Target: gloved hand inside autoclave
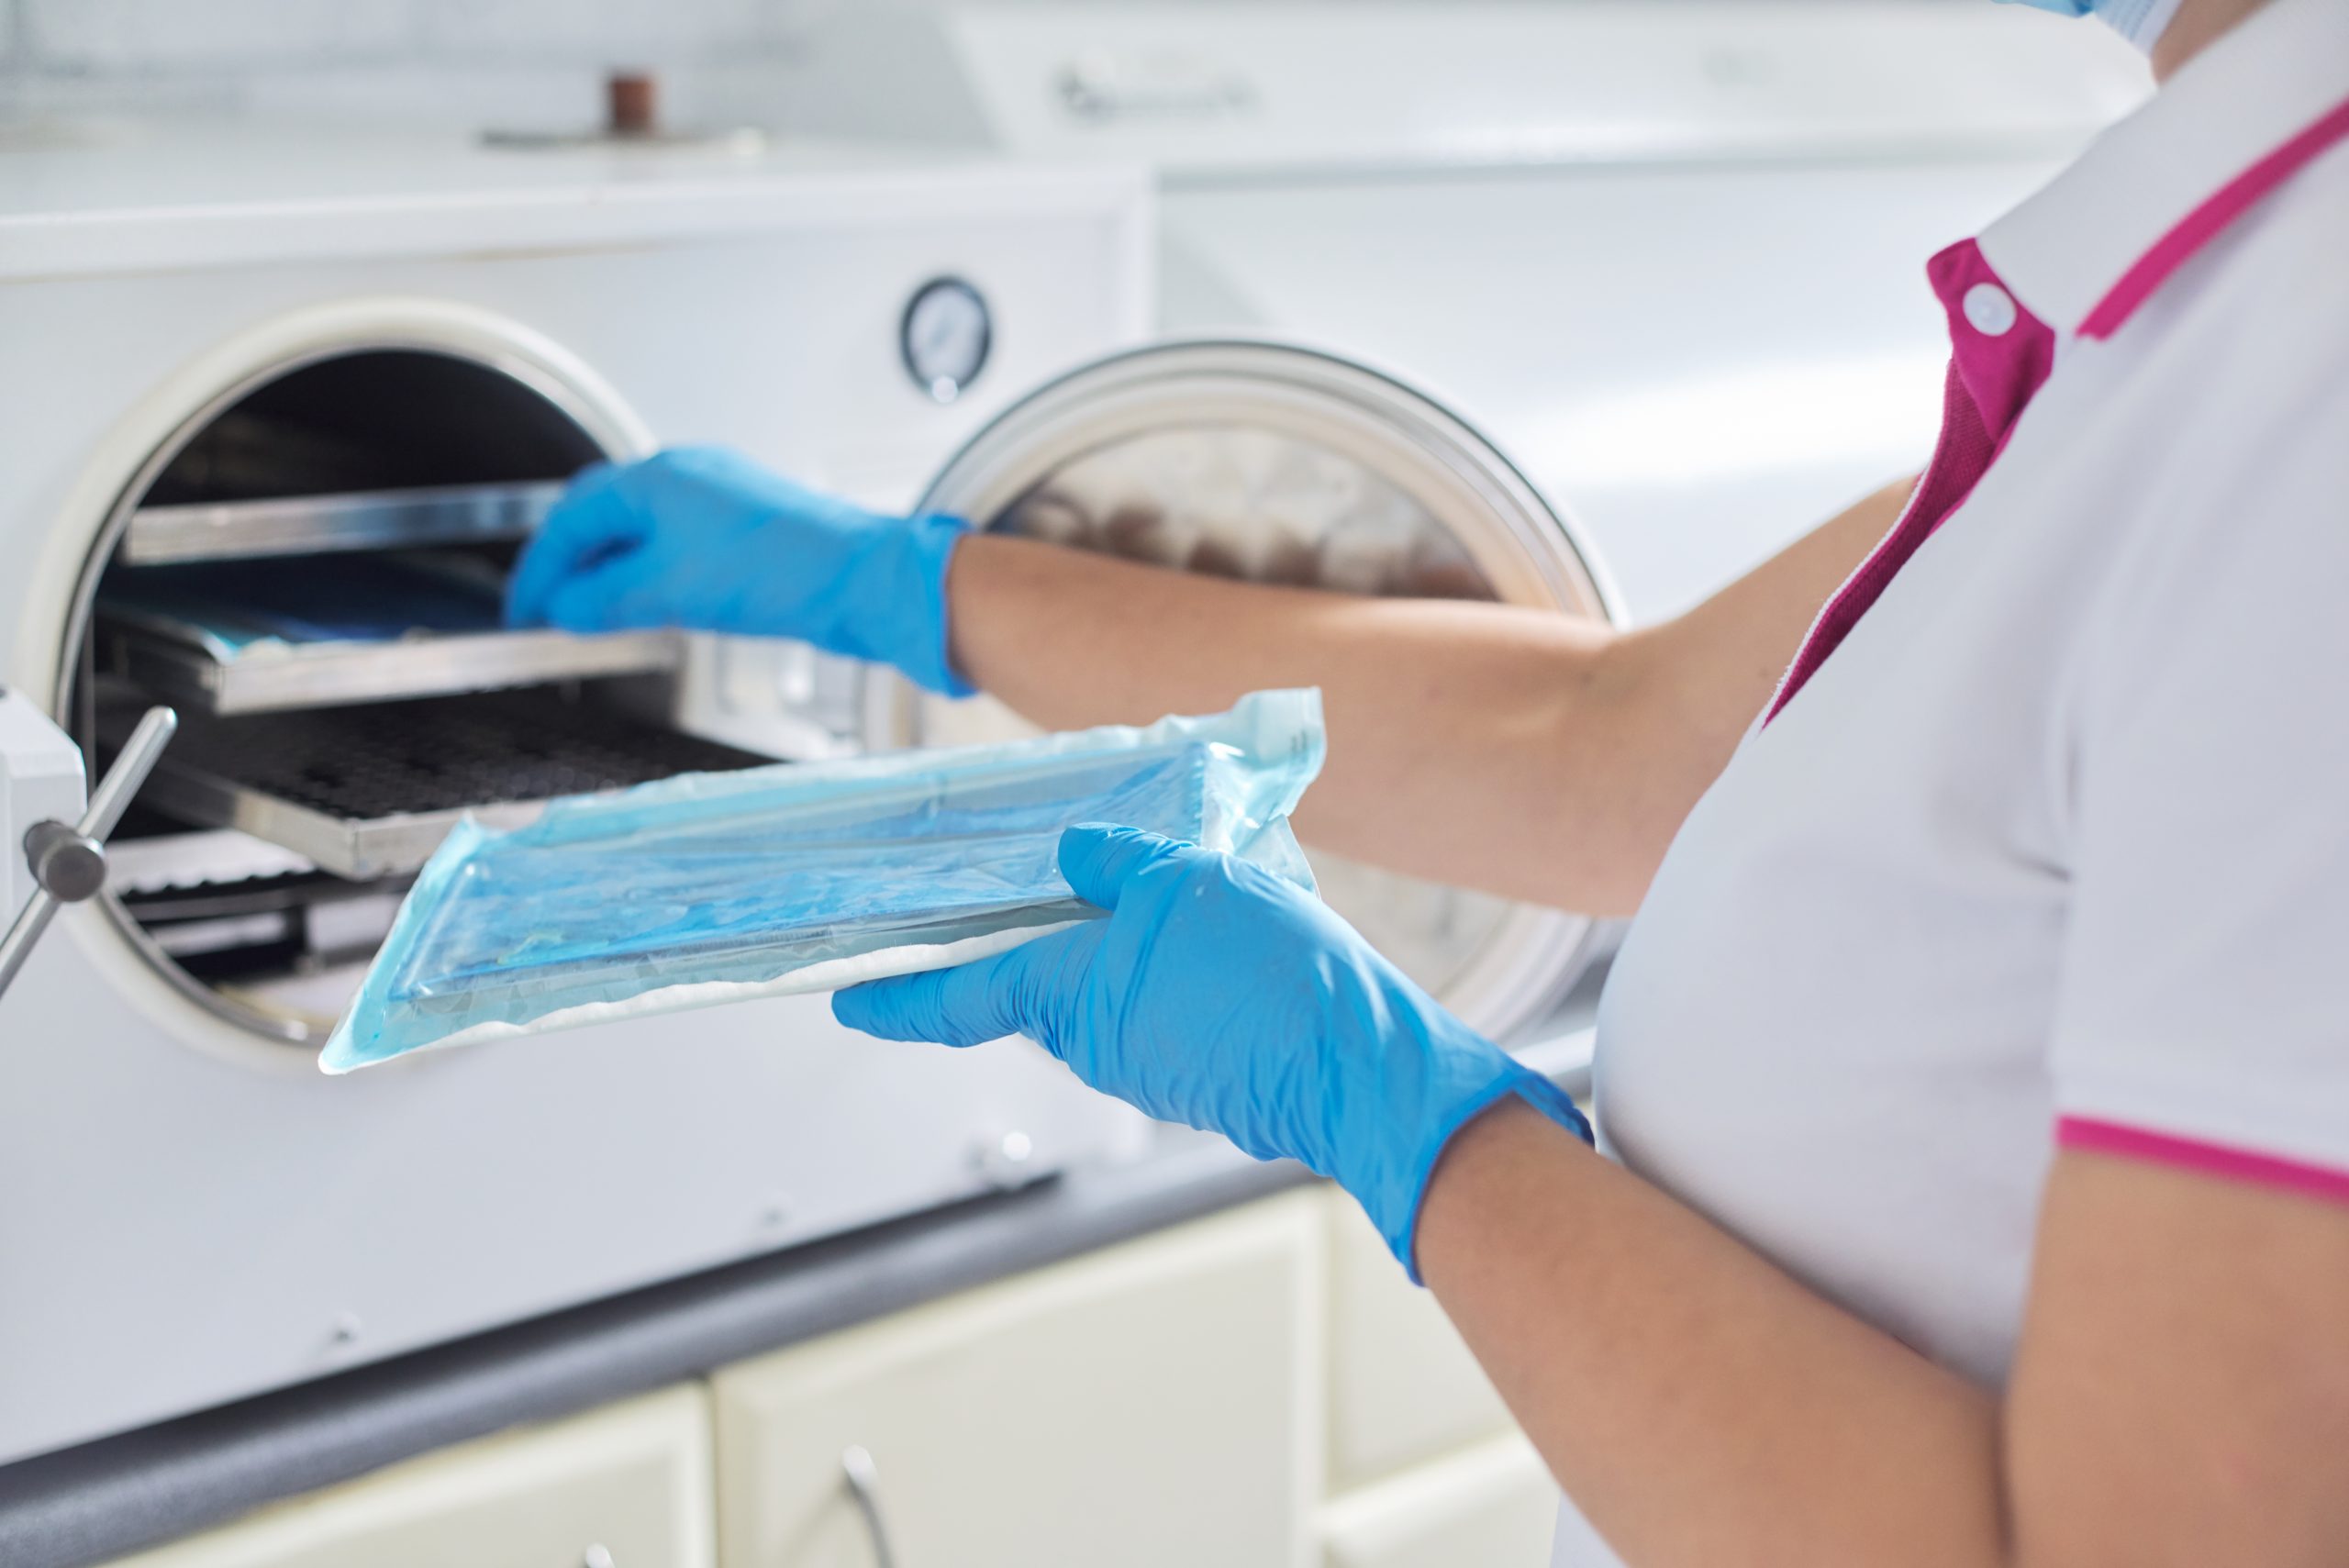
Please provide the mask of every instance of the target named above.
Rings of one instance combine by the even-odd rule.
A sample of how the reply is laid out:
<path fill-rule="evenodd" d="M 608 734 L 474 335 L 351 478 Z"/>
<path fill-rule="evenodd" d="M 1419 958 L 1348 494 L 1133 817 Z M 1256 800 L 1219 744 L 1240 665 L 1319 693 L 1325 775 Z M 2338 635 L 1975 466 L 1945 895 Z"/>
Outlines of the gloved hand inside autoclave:
<path fill-rule="evenodd" d="M 949 661 L 945 581 L 952 552 L 967 527 L 946 516 L 890 518 L 797 484 L 729 450 L 681 447 L 629 464 L 594 466 L 576 477 L 522 554 L 509 583 L 506 610 L 508 623 L 588 633 L 671 626 L 739 635 L 795 638 L 830 652 L 891 665 L 927 689 L 952 695 L 971 694 Z"/>
<path fill-rule="evenodd" d="M 1083 824 L 1062 836 L 1059 868 L 1078 896 L 1108 910 L 1108 917 L 970 964 L 856 985 L 833 999 L 840 1021 L 883 1038 L 966 1046 L 1016 1033 L 1034 1039 L 1090 1084 L 1156 1117 L 1221 1133 L 1258 1158 L 1292 1157 L 1348 1189 L 1416 1280 L 1412 1237 L 1424 1188 L 1445 1143 L 1475 1115 L 1515 1093 L 1587 1140 L 1590 1129 L 1562 1091 L 1449 1015 L 1308 890 L 1231 856 L 1131 828 Z"/>

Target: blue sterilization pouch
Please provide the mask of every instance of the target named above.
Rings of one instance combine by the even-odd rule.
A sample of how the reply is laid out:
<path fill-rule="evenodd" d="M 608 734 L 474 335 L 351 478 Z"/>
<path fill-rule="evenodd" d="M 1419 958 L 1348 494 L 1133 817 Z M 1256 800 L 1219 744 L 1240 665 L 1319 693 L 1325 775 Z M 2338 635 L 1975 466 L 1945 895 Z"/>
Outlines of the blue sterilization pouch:
<path fill-rule="evenodd" d="M 1234 852 L 1308 887 L 1311 880 L 1286 818 L 1322 763 L 1323 738 L 1318 691 L 1254 693 L 1225 715 L 1053 735 L 1017 742 L 679 776 L 621 793 L 558 800 L 531 826 L 503 831 L 462 822 L 424 868 L 319 1063 L 335 1074 L 419 1050 L 576 1027 L 620 1018 L 810 991 L 970 961 L 1100 913 L 1076 898 L 1056 867 L 1061 831 L 1082 820 L 1130 824 Z"/>

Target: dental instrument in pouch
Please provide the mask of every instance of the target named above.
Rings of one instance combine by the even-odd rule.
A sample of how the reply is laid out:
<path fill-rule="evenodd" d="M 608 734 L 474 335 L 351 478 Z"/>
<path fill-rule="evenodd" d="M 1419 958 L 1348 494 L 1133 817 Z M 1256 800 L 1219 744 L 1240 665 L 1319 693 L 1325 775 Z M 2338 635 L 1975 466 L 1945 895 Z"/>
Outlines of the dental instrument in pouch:
<path fill-rule="evenodd" d="M 177 713 L 168 706 L 155 706 L 145 712 L 112 766 L 90 795 L 80 822 L 72 826 L 50 818 L 36 822 L 24 836 L 23 848 L 37 887 L 0 942 L 0 996 L 4 995 L 61 905 L 86 901 L 105 886 L 107 873 L 105 841 L 151 771 L 178 726 Z"/>

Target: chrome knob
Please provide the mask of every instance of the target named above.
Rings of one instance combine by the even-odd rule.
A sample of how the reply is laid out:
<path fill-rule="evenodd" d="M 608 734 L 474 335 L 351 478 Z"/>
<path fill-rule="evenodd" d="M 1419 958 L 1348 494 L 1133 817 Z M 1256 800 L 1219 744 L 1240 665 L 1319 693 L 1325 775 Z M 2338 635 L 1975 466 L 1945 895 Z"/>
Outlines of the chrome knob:
<path fill-rule="evenodd" d="M 61 905 L 87 900 L 104 886 L 106 875 L 104 843 L 152 769 L 178 725 L 174 711 L 160 706 L 147 710 L 111 768 L 89 795 L 83 819 L 73 827 L 50 821 L 34 825 L 21 845 L 35 878 L 35 893 L 0 940 L 0 992 L 5 994 Z"/>
<path fill-rule="evenodd" d="M 105 885 L 107 867 L 105 850 L 95 839 L 63 823 L 46 820 L 34 824 L 26 835 L 24 846 L 30 870 L 38 884 L 61 903 L 80 903 L 95 895 Z"/>

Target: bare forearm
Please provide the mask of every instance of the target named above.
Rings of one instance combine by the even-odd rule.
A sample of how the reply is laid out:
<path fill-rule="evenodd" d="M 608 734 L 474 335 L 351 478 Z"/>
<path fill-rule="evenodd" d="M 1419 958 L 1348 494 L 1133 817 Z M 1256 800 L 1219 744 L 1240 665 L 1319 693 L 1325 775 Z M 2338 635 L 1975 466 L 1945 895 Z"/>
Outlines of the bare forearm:
<path fill-rule="evenodd" d="M 1531 1109 L 1508 1106 L 1473 1123 L 1449 1149 L 1430 1189 L 1418 1236 L 1421 1271 L 1558 1478 L 1619 1553 L 1642 1568 L 1878 1568 L 1882 1564 L 1990 1568 L 2004 1562 L 1997 1401 L 1809 1290 L 1669 1195 L 1596 1154 Z"/>
<path fill-rule="evenodd" d="M 1493 824 L 1548 817 L 1557 808 L 1556 740 L 1565 734 L 1595 736 L 1611 722 L 1607 655 L 1615 635 L 1599 622 L 1476 603 L 1370 599 L 1200 578 L 1020 540 L 974 539 L 957 553 L 952 588 L 956 662 L 977 684 L 1032 720 L 1052 728 L 1149 718 L 1168 711 L 1212 711 L 1259 687 L 1310 684 L 1322 688 L 1330 760 L 1297 819 L 1308 841 L 1404 870 L 1547 900 L 1622 878 L 1602 853 L 1615 833 L 1593 832 L 1552 848 L 1536 869 L 1495 850 Z"/>
<path fill-rule="evenodd" d="M 1685 617 L 1629 636 L 1586 618 L 1485 604 L 1371 599 L 1201 578 L 1015 539 L 981 535 L 958 549 L 949 585 L 954 662 L 976 684 L 1035 722 L 1057 728 L 1220 708 L 1252 688 L 1312 684 L 1323 690 L 1330 741 L 1329 764 L 1297 820 L 1310 842 L 1395 869 L 1588 912 L 1622 913 L 1635 906 L 1682 817 L 1721 767 L 1824 597 L 1890 524 L 1906 486 L 1872 495 Z"/>

